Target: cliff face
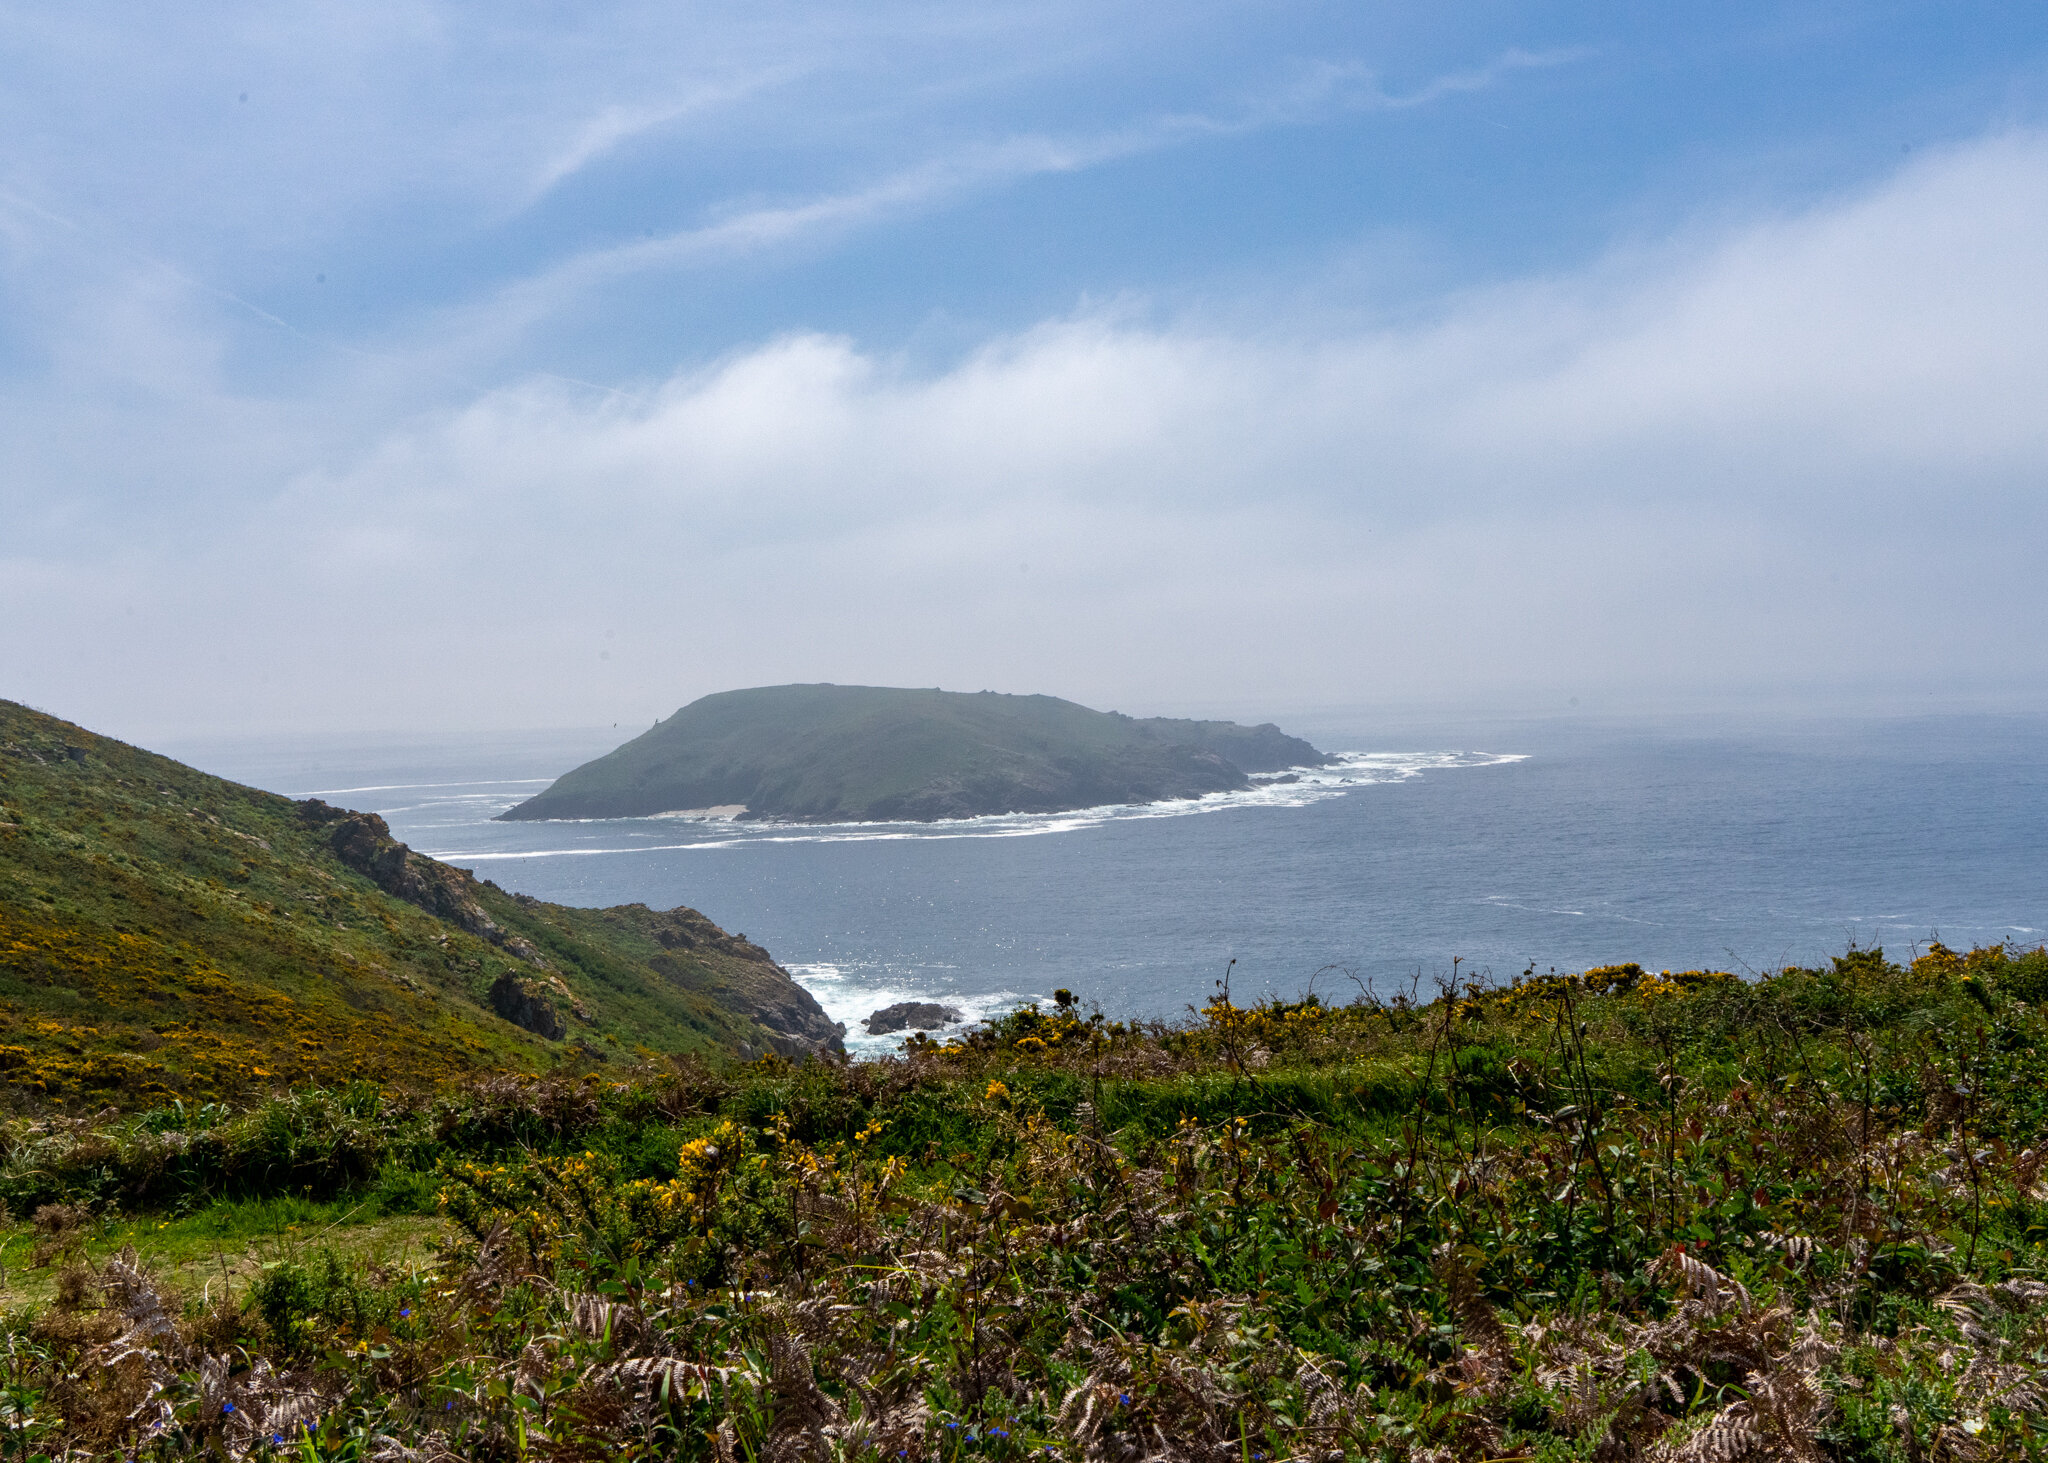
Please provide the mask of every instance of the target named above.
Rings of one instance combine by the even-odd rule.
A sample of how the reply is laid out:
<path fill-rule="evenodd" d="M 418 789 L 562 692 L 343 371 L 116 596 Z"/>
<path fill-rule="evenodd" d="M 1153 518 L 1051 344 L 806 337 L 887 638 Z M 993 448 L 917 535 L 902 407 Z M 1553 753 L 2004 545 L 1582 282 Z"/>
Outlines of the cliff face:
<path fill-rule="evenodd" d="M 479 907 L 479 885 L 470 871 L 445 865 L 416 853 L 391 837 L 387 823 L 379 815 L 335 808 L 316 798 L 298 804 L 301 821 L 314 828 L 329 828 L 326 841 L 342 863 L 373 880 L 381 889 L 497 946 L 523 961 L 544 967 L 546 962 L 528 941 L 506 933 Z"/>
<path fill-rule="evenodd" d="M 649 966 L 671 979 L 685 984 L 695 978 L 688 972 L 691 959 L 711 972 L 706 989 L 726 1008 L 751 1018 L 770 1034 L 772 1048 L 791 1058 L 815 1051 L 843 1051 L 844 1025 L 833 1022 L 816 999 L 769 957 L 768 952 L 740 935 L 729 935 L 698 912 L 684 907 L 659 912 L 631 904 L 615 912 L 640 922 L 662 952 L 650 958 Z"/>
<path fill-rule="evenodd" d="M 706 697 L 609 754 L 570 772 L 541 794 L 501 816 L 510 819 L 621 817 L 738 806 L 742 817 L 810 821 L 922 821 L 1190 798 L 1244 788 L 1250 774 L 1328 762 L 1315 747 L 1267 725 L 1129 718 L 1050 697 L 824 685 L 761 688 Z"/>
<path fill-rule="evenodd" d="M 696 911 L 584 910 L 523 898 L 406 848 L 376 815 L 290 800 L 224 780 L 0 700 L 0 1070 L 12 1099 L 129 1104 L 177 1096 L 241 1097 L 287 1082 L 417 1082 L 482 1070 L 542 1068 L 567 1057 L 600 1063 L 660 1052 L 781 1050 L 791 1055 L 836 1048 L 838 1033 L 815 1002 L 759 947 L 724 932 Z"/>

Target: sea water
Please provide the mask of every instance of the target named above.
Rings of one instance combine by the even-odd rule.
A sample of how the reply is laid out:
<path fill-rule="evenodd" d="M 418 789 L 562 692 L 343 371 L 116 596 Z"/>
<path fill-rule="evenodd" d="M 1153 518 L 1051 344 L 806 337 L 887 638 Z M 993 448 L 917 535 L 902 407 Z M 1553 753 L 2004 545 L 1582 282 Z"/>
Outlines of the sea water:
<path fill-rule="evenodd" d="M 868 1038 L 860 1018 L 897 1000 L 937 1000 L 974 1020 L 1065 987 L 1117 1017 L 1173 1018 L 1208 1000 L 1226 975 L 1237 1000 L 1314 990 L 1331 999 L 1432 987 L 1437 980 L 1636 961 L 1652 969 L 1760 970 L 1823 960 L 1855 943 L 1906 955 L 1930 942 L 2039 944 L 2048 925 L 2048 722 L 2028 718 L 1951 717 L 1734 729 L 1687 723 L 1497 722 L 1469 727 L 1311 732 L 1341 760 L 1286 784 L 1178 803 L 923 824 L 789 825 L 700 816 L 505 824 L 492 818 L 627 734 L 605 731 L 433 742 L 380 740 L 194 744 L 170 750 L 207 770 L 282 792 L 382 813 L 399 839 L 514 891 L 569 904 L 689 905 L 768 948 L 846 1026 L 854 1049 L 891 1049 L 901 1036 Z"/>

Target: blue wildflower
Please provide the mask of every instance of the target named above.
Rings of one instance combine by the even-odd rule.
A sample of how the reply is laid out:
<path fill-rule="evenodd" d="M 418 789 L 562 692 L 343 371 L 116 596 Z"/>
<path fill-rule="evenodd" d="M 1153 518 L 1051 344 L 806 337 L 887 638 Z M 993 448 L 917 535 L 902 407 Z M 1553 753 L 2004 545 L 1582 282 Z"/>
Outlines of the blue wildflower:
<path fill-rule="evenodd" d="M 406 1307 L 399 1310 L 398 1314 L 401 1319 L 405 1318 L 409 1318 L 412 1313 L 410 1308 Z"/>
<path fill-rule="evenodd" d="M 223 1414 L 230 1414 L 236 1411 L 235 1405 L 230 1402 L 222 1404 L 221 1410 Z"/>

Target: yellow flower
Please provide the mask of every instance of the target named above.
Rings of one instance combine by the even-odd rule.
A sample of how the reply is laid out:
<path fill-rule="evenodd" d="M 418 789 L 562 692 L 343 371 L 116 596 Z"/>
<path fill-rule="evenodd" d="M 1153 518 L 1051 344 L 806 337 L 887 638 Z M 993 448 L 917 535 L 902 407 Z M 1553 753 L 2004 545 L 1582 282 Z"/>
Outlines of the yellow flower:
<path fill-rule="evenodd" d="M 1010 1096 L 1009 1089 L 1002 1081 L 990 1081 L 987 1086 L 984 1095 L 985 1099 L 991 1101 L 1007 1101 Z"/>

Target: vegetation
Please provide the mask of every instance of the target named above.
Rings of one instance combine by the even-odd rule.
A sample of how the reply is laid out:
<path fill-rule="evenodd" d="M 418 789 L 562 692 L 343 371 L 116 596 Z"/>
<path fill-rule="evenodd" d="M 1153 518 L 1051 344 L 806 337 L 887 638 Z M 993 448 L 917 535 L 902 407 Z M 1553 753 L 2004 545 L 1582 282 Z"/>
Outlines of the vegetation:
<path fill-rule="evenodd" d="M 277 1087 L 364 1079 L 427 1083 L 472 1072 L 634 1062 L 661 1052 L 810 1045 L 832 1034 L 821 1010 L 761 951 L 691 911 L 579 910 L 516 897 L 393 843 L 380 820 L 238 786 L 9 702 L 0 702 L 0 1072 L 15 1103 L 146 1106 L 171 1098 L 249 1100 Z"/>
<path fill-rule="evenodd" d="M 501 816 L 510 819 L 621 817 L 741 806 L 746 817 L 820 821 L 928 820 L 1013 812 L 1046 812 L 1116 803 L 1142 803 L 1243 788 L 1250 774 L 1325 763 L 1324 754 L 1268 724 L 1250 729 L 1234 723 L 1132 718 L 1049 697 L 825 685 L 790 685 L 705 696 L 609 754 L 569 772 L 541 794 Z"/>
<path fill-rule="evenodd" d="M 1624 966 L 1353 1002 L 1213 1003 L 1181 1025 L 1108 1022 L 1064 994 L 944 1045 L 915 1037 L 890 1060 L 713 1065 L 690 1057 L 634 1072 L 490 1077 L 397 1096 L 367 1085 L 91 1119 L 12 1119 L 0 1133 L 0 1195 L 27 1223 L 0 1250 L 12 1277 L 43 1276 L 48 1302 L 10 1314 L 0 1397 L 0 1457 L 982 1459 L 1821 1460 L 2035 1459 L 2048 1454 L 2048 1208 L 2040 1133 L 2048 1099 L 2048 952 L 1934 948 L 1903 964 L 1872 950 L 1754 980 Z M 237 1282 L 184 1289 L 153 1272 L 152 1237 L 209 1231 L 257 1256 Z M 433 1258 L 389 1259 L 305 1231 L 360 1207 L 380 1224 L 442 1224 Z"/>

